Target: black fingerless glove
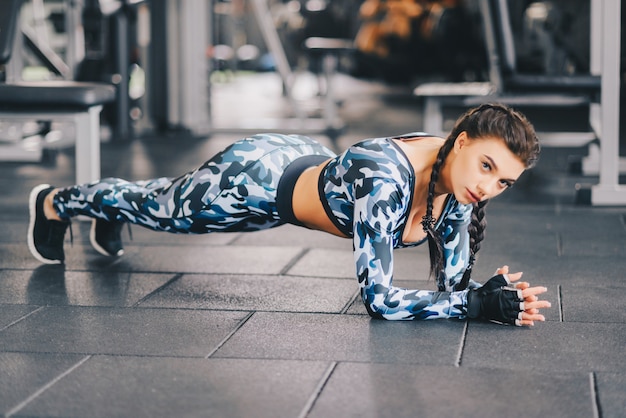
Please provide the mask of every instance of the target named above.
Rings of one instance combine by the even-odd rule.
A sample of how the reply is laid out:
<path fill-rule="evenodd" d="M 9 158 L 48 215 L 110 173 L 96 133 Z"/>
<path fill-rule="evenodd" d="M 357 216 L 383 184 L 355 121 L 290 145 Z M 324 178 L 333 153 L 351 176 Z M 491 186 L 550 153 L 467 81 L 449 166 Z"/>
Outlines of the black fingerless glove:
<path fill-rule="evenodd" d="M 514 325 L 520 325 L 521 315 L 524 310 L 524 304 L 521 290 L 515 288 L 510 286 L 508 281 L 504 275 L 500 274 L 493 277 L 489 280 L 481 287 L 477 289 L 472 289 L 468 292 L 467 299 L 467 316 L 472 319 L 479 318 Z"/>

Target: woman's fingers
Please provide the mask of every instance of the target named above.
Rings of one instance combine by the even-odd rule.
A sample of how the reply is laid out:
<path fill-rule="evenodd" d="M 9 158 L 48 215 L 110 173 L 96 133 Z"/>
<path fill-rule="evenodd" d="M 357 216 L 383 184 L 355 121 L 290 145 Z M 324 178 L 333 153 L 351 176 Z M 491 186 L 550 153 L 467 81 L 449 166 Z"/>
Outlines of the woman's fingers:
<path fill-rule="evenodd" d="M 524 311 L 527 312 L 530 310 L 535 309 L 540 309 L 547 308 L 551 307 L 551 303 L 549 301 L 543 300 L 536 300 L 538 301 L 528 302 L 524 302 Z"/>
<path fill-rule="evenodd" d="M 523 326 L 533 326 L 535 321 L 544 322 L 546 317 L 538 312 L 540 309 L 549 308 L 551 307 L 551 303 L 545 300 L 540 300 L 537 296 L 547 291 L 547 288 L 542 286 L 537 286 L 533 287 L 525 286 L 524 282 L 520 282 L 516 287 L 522 290 L 522 294 L 524 298 L 524 307 L 519 324 Z"/>
<path fill-rule="evenodd" d="M 547 292 L 547 288 L 542 286 L 537 286 L 535 287 L 529 287 L 525 289 L 522 290 L 522 295 L 525 299 L 529 297 L 538 295 Z"/>
<path fill-rule="evenodd" d="M 502 274 L 508 274 L 509 270 L 509 267 L 506 265 L 497 269 L 495 275 Z"/>
<path fill-rule="evenodd" d="M 551 307 L 551 303 L 545 300 L 541 300 L 536 296 L 547 291 L 547 288 L 540 286 L 535 287 L 530 287 L 522 290 L 522 295 L 524 299 L 524 311 L 528 314 L 532 310 L 536 310 Z"/>
<path fill-rule="evenodd" d="M 523 290 L 530 287 L 530 284 L 527 282 L 518 282 L 514 284 L 514 286 L 516 289 L 520 289 Z"/>
<path fill-rule="evenodd" d="M 544 316 L 537 313 L 534 313 L 524 312 L 521 319 L 519 320 L 518 324 L 522 326 L 533 326 L 535 321 L 539 321 L 542 322 L 546 321 Z"/>
<path fill-rule="evenodd" d="M 543 315 L 539 314 L 532 314 L 525 312 L 522 315 L 522 321 L 526 320 L 533 321 L 539 321 L 543 322 L 545 321 L 545 317 Z"/>

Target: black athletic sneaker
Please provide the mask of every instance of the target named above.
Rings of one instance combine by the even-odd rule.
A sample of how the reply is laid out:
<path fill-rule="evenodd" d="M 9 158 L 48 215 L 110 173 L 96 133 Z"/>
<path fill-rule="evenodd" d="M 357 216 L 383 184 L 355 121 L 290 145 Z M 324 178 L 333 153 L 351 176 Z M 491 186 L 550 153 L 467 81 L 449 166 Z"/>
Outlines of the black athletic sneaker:
<path fill-rule="evenodd" d="M 66 222 L 46 219 L 43 207 L 44 199 L 54 188 L 47 184 L 43 184 L 35 187 L 31 192 L 29 200 L 29 207 L 30 219 L 27 239 L 29 248 L 34 257 L 40 261 L 47 264 L 60 264 L 64 263 L 64 238 L 69 222 Z"/>
<path fill-rule="evenodd" d="M 123 255 L 124 251 L 121 239 L 121 231 L 124 224 L 123 222 L 111 222 L 100 219 L 93 219 L 90 232 L 90 241 L 93 247 L 101 254 L 107 256 L 119 256 Z"/>

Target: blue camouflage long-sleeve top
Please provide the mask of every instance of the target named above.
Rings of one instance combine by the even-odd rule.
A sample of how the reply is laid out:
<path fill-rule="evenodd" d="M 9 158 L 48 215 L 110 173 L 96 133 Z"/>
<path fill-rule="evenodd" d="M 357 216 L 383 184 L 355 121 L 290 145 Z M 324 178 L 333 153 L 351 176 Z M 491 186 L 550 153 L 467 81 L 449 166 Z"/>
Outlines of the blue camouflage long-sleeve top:
<path fill-rule="evenodd" d="M 386 319 L 427 319 L 456 317 L 465 318 L 468 290 L 454 291 L 454 285 L 460 281 L 468 263 L 469 249 L 468 225 L 471 219 L 472 206 L 460 204 L 452 195 L 447 198 L 444 209 L 436 224 L 436 230 L 441 236 L 444 252 L 444 270 L 437 279 L 438 291 L 405 289 L 393 285 L 393 249 L 416 246 L 426 242 L 403 243 L 402 236 L 411 205 L 415 179 L 415 173 L 406 155 L 391 138 L 375 138 L 363 141 L 349 148 L 325 167 L 320 178 L 320 194 L 327 213 L 336 226 L 347 236 L 352 237 L 356 270 L 363 301 L 371 316 Z M 411 133 L 411 137 L 427 135 Z M 472 281 L 472 287 L 480 285 Z"/>

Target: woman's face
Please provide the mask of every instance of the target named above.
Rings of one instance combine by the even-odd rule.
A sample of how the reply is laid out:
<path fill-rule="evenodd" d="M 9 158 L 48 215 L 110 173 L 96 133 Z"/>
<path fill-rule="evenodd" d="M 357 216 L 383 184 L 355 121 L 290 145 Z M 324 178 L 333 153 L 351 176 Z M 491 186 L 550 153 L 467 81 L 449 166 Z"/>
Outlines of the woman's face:
<path fill-rule="evenodd" d="M 447 186 L 461 204 L 468 204 L 492 198 L 500 194 L 514 183 L 525 170 L 525 166 L 519 158 L 509 150 L 501 138 L 488 138 L 470 139 L 464 131 L 457 138 L 451 154 L 451 159 L 445 164 L 450 166 Z"/>

